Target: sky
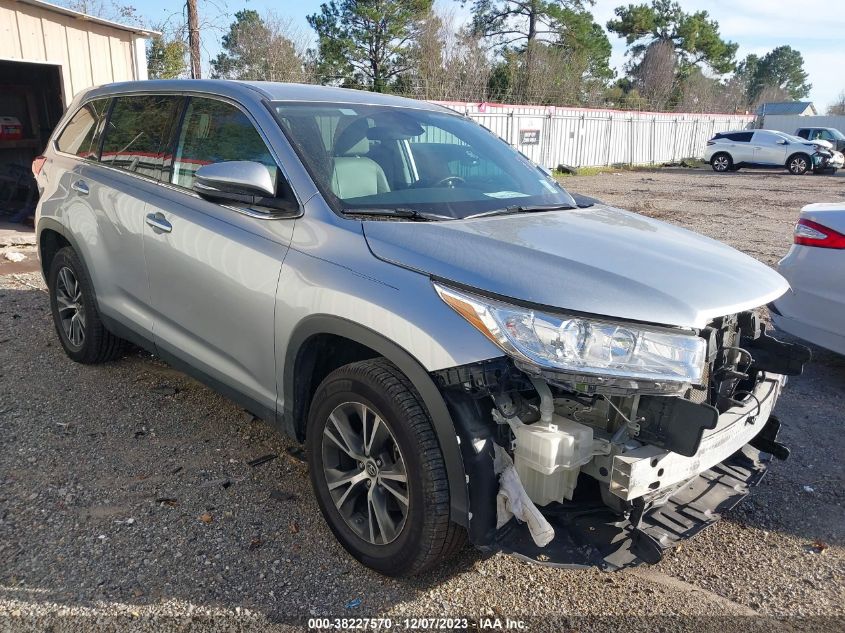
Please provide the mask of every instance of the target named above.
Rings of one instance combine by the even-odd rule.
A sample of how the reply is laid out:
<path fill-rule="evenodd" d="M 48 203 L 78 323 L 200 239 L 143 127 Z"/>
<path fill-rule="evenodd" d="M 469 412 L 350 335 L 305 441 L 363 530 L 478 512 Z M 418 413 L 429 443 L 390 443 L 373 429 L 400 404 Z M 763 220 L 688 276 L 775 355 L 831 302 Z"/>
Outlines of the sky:
<path fill-rule="evenodd" d="M 785 44 L 797 49 L 803 54 L 812 89 L 809 97 L 821 114 L 845 88 L 845 0 L 802 0 L 798 3 L 787 0 L 679 0 L 685 11 L 706 10 L 718 21 L 722 37 L 739 43 L 738 60 L 750 53 L 763 55 L 774 47 Z M 307 24 L 306 16 L 319 10 L 321 0 L 199 0 L 203 23 L 213 22 L 217 30 L 205 30 L 204 57 L 213 57 L 219 50 L 219 40 L 231 21 L 234 13 L 244 7 L 262 12 L 271 8 L 278 16 L 290 18 L 294 27 L 309 38 L 313 32 Z M 137 7 L 154 22 L 180 12 L 181 0 L 147 0 Z M 614 7 L 641 0 L 597 0 L 591 10 L 597 22 L 604 26 L 613 16 Z M 621 39 L 609 34 L 613 48 L 611 64 L 620 75 L 625 61 L 625 42 Z M 435 0 L 435 9 L 453 11 L 458 19 L 466 18 L 470 13 L 456 0 Z"/>

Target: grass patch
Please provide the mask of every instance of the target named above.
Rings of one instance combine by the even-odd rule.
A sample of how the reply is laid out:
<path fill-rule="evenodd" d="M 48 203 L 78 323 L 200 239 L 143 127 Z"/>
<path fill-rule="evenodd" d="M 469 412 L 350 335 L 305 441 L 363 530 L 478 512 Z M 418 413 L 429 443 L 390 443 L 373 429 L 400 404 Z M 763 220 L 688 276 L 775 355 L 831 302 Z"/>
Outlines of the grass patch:
<path fill-rule="evenodd" d="M 576 173 L 572 173 L 558 169 L 554 170 L 553 174 L 556 178 L 563 179 L 573 176 L 593 176 L 611 173 L 626 172 L 651 171 L 659 170 L 663 168 L 672 167 L 677 168 L 679 167 L 697 169 L 710 166 L 707 162 L 702 159 L 696 158 L 684 158 L 677 162 L 673 163 L 655 164 L 637 164 L 633 165 L 627 164 L 618 164 L 607 166 L 602 166 L 573 168 Z"/>
<path fill-rule="evenodd" d="M 659 168 L 659 166 L 653 165 L 624 165 L 587 167 L 575 168 L 577 173 L 571 173 L 559 170 L 554 170 L 553 175 L 557 178 L 565 178 L 573 176 L 592 176 L 616 172 L 645 171 L 653 170 Z"/>
<path fill-rule="evenodd" d="M 662 166 L 667 167 L 679 167 L 696 169 L 703 168 L 709 168 L 709 163 L 701 158 L 693 158 L 684 158 L 676 163 L 667 163 Z"/>

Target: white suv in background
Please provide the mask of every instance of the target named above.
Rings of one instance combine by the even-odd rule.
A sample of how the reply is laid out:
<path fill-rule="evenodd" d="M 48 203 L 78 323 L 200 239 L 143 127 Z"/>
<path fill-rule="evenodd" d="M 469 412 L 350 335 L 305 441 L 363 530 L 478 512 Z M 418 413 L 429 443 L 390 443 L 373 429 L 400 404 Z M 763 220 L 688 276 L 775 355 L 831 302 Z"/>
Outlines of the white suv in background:
<path fill-rule="evenodd" d="M 781 132 L 769 130 L 722 131 L 707 142 L 705 158 L 716 172 L 736 171 L 742 167 L 758 168 L 786 167 L 791 174 L 802 175 L 811 169 L 817 171 L 842 168 L 843 157 L 841 153 L 831 151 L 829 143 L 820 140 L 810 141 Z"/>

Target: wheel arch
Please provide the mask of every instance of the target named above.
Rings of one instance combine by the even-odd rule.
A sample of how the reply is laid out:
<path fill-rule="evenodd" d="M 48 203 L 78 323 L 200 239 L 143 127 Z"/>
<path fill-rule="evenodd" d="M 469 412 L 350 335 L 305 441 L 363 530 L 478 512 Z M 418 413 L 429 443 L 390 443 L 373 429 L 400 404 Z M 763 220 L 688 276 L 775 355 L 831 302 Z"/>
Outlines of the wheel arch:
<path fill-rule="evenodd" d="M 715 169 L 715 162 L 718 157 L 723 156 L 728 159 L 728 168 L 724 171 L 726 171 L 736 164 L 732 155 L 726 150 L 720 150 L 713 153 L 708 163 Z"/>
<path fill-rule="evenodd" d="M 443 453 L 449 483 L 452 520 L 464 526 L 468 523 L 466 479 L 457 432 L 444 399 L 434 381 L 422 364 L 406 350 L 377 332 L 345 318 L 329 315 L 311 315 L 298 324 L 288 342 L 282 377 L 282 387 L 284 408 L 281 421 L 287 433 L 300 440 L 304 439 L 305 424 L 312 395 L 323 378 L 336 368 L 351 362 L 377 357 L 384 357 L 398 367 L 416 388 L 433 422 L 434 430 Z"/>
<path fill-rule="evenodd" d="M 56 253 L 62 248 L 68 246 L 74 250 L 91 284 L 93 291 L 93 298 L 99 310 L 100 307 L 96 282 L 85 255 L 85 251 L 81 248 L 71 231 L 57 219 L 50 217 L 41 217 L 38 223 L 36 240 L 38 255 L 41 262 L 41 268 L 44 281 L 48 283 L 48 277 L 51 263 Z"/>
<path fill-rule="evenodd" d="M 37 245 L 42 275 L 46 283 L 48 277 L 50 266 L 55 255 L 62 247 L 69 246 L 73 248 L 79 255 L 79 251 L 72 241 L 72 239 L 67 236 L 63 226 L 57 220 L 50 218 L 43 218 L 39 221 L 38 228 Z"/>
<path fill-rule="evenodd" d="M 785 163 L 785 167 L 789 170 L 789 164 L 795 157 L 802 156 L 806 158 L 808 163 L 808 171 L 813 168 L 812 157 L 808 152 L 804 151 L 796 151 L 789 155 Z"/>

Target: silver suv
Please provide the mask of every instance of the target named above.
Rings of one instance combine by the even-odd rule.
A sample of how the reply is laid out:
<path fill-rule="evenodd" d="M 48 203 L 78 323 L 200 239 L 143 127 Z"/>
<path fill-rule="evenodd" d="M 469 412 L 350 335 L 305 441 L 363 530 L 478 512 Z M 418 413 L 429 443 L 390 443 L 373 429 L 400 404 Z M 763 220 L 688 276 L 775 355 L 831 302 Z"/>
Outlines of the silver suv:
<path fill-rule="evenodd" d="M 131 341 L 204 381 L 306 445 L 312 485 L 325 519 L 339 541 L 359 561 L 387 575 L 417 574 L 458 550 L 467 538 L 484 551 L 505 550 L 542 562 L 617 567 L 659 559 L 666 548 L 710 523 L 761 478 L 770 454 L 786 457 L 772 410 L 787 374 L 799 373 L 808 351 L 773 340 L 753 309 L 777 298 L 789 288 L 778 273 L 725 245 L 672 226 L 568 193 L 555 180 L 488 130 L 440 106 L 383 95 L 324 87 L 218 81 L 152 81 L 99 87 L 77 96 L 34 168 L 41 193 L 36 234 L 57 334 L 69 358 L 85 364 L 114 361 Z"/>

